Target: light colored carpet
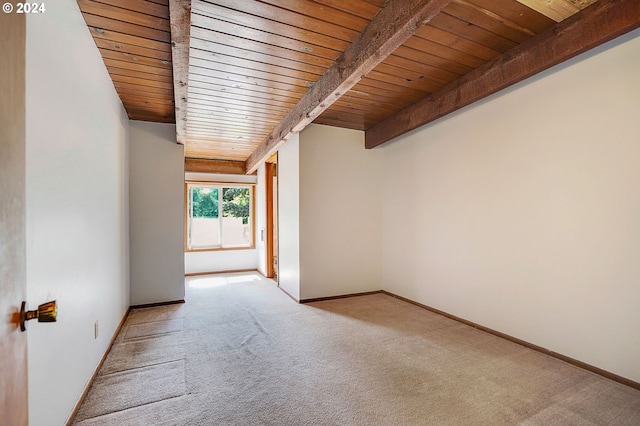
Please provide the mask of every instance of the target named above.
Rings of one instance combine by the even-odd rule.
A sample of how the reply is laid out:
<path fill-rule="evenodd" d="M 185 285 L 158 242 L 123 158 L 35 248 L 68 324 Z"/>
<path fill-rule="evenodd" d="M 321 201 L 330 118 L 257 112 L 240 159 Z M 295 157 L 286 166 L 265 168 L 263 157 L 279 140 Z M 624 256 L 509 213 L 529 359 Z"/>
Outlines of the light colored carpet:
<path fill-rule="evenodd" d="M 77 416 L 76 425 L 531 425 L 640 425 L 640 392 L 570 365 L 383 294 L 379 294 L 298 305 L 278 289 L 273 282 L 252 273 L 188 278 L 186 304 L 133 310 Z"/>

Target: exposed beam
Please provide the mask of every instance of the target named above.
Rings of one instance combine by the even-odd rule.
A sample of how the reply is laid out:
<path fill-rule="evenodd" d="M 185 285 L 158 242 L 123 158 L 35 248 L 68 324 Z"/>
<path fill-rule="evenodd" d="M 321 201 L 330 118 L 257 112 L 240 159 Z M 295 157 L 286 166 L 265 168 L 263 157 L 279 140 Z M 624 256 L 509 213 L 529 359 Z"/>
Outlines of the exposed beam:
<path fill-rule="evenodd" d="M 365 131 L 365 148 L 372 148 L 468 105 L 553 66 L 637 28 L 640 27 L 640 0 L 601 0 L 578 13 L 508 51 L 494 60 L 478 68 L 410 106 L 396 113 Z"/>
<path fill-rule="evenodd" d="M 568 0 L 516 0 L 519 2 L 557 22 L 561 21 L 578 12 L 580 8 Z"/>
<path fill-rule="evenodd" d="M 246 168 L 248 174 L 252 172 L 294 134 L 302 130 L 381 62 L 405 41 L 443 9 L 452 0 L 390 0 L 303 97 L 264 141 L 256 149 L 247 160 Z"/>
<path fill-rule="evenodd" d="M 191 0 L 169 0 L 169 5 L 171 36 L 173 76 L 173 81 L 175 104 L 175 112 L 176 132 L 177 142 L 181 144 L 186 144 L 187 100 L 189 64 L 190 26 Z"/>
<path fill-rule="evenodd" d="M 211 173 L 222 174 L 245 174 L 245 163 L 242 161 L 220 160 L 185 158 L 185 172 Z"/>
<path fill-rule="evenodd" d="M 599 0 L 516 0 L 519 2 L 557 22 L 559 22 L 569 17 Z"/>

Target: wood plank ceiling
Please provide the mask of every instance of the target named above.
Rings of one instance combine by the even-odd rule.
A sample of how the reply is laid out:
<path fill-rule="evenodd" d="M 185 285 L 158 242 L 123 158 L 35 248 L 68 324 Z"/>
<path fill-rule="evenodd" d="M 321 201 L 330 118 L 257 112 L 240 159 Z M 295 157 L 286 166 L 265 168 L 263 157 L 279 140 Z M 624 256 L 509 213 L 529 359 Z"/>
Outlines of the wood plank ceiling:
<path fill-rule="evenodd" d="M 174 107 L 173 76 L 171 57 L 171 35 L 169 25 L 169 15 L 168 0 L 137 1 L 133 0 L 77 0 L 87 24 L 130 119 L 168 123 L 175 122 Z"/>
<path fill-rule="evenodd" d="M 520 46 L 537 35 L 557 30 L 558 23 L 594 9 L 595 0 L 348 0 L 195 0 L 191 1 L 170 0 L 77 0 L 130 119 L 164 122 L 177 122 L 179 142 L 185 143 L 185 156 L 189 158 L 243 161 L 249 173 L 290 134 L 300 130 L 308 121 L 346 128 L 369 131 L 412 105 L 456 84 L 475 70 L 503 61 Z M 341 75 L 352 65 L 345 57 L 350 44 L 353 49 L 374 47 L 378 49 L 345 79 L 354 82 L 339 81 L 324 94 L 318 84 L 334 84 L 329 74 L 333 71 Z M 599 43 L 638 26 L 638 15 L 626 20 L 623 28 L 598 36 Z M 425 22 L 412 23 L 405 11 L 425 10 Z M 414 27 L 406 37 L 394 29 L 402 19 Z M 304 101 L 306 118 L 292 122 L 292 114 Z M 174 45 L 175 64 L 171 63 L 171 31 L 176 42 L 182 36 L 187 42 Z M 172 11 L 186 10 L 186 19 L 169 19 L 169 5 Z M 599 0 L 605 3 L 634 3 L 628 0 Z M 550 66 L 569 56 L 549 58 Z M 363 36 L 373 26 L 378 29 L 376 34 Z M 172 70 L 181 69 L 185 75 L 172 74 Z M 382 36 L 391 38 L 381 42 L 374 39 Z M 637 7 L 629 13 L 639 15 Z"/>

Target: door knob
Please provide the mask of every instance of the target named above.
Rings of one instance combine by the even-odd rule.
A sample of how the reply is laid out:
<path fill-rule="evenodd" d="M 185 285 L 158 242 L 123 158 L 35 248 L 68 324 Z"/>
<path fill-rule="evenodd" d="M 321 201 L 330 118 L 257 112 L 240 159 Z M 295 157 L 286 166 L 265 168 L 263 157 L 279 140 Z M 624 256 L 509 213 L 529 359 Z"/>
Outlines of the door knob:
<path fill-rule="evenodd" d="M 56 322 L 57 318 L 57 305 L 56 301 L 52 301 L 39 305 L 37 310 L 29 311 L 27 306 L 27 302 L 23 301 L 21 306 L 20 317 L 20 325 L 21 331 L 25 331 L 27 327 L 26 321 L 37 318 L 38 322 Z"/>

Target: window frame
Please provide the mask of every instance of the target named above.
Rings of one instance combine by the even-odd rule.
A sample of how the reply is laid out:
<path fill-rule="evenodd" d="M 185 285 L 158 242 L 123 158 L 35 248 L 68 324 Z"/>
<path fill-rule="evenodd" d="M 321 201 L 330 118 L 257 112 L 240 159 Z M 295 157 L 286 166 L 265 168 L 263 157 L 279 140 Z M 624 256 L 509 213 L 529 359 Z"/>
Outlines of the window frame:
<path fill-rule="evenodd" d="M 251 250 L 256 248 L 256 239 L 255 230 L 256 224 L 255 217 L 256 205 L 255 207 L 256 183 L 234 182 L 210 181 L 185 181 L 184 194 L 184 252 L 206 252 L 221 251 L 244 250 Z M 190 218 L 190 187 L 202 187 L 219 188 L 220 197 L 222 197 L 222 188 L 236 187 L 249 188 L 250 192 L 250 217 L 249 215 L 251 237 L 250 245 L 238 247 L 239 246 L 229 247 L 220 246 L 201 248 L 189 248 L 189 241 Z M 222 204 L 219 207 L 219 217 L 222 218 Z"/>

